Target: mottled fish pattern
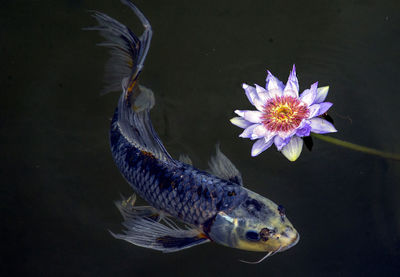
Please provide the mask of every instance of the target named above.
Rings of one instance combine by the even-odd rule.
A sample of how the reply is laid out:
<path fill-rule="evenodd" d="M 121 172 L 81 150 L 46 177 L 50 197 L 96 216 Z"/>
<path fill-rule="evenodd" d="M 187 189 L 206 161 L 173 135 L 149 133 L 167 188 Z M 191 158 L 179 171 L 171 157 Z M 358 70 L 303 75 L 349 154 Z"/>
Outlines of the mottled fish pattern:
<path fill-rule="evenodd" d="M 138 194 L 154 207 L 186 222 L 201 227 L 206 221 L 215 216 L 217 212 L 231 209 L 239 205 L 247 194 L 243 187 L 239 185 L 226 180 L 221 179 L 206 172 L 198 170 L 192 166 L 176 160 L 172 163 L 158 159 L 151 153 L 137 148 L 122 135 L 118 125 L 118 111 L 116 111 L 112 121 L 110 136 L 111 150 L 116 163 L 120 171 Z"/>

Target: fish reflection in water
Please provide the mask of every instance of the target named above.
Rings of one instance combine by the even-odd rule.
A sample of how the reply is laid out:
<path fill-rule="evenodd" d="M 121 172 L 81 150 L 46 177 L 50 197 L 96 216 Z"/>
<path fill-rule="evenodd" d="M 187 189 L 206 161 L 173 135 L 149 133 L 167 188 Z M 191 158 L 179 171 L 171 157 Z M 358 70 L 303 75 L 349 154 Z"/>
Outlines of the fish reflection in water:
<path fill-rule="evenodd" d="M 299 234 L 288 220 L 282 207 L 268 199 L 244 187 L 241 175 L 231 161 L 217 148 L 215 157 L 211 157 L 209 173 L 195 168 L 188 157 L 184 156 L 176 160 L 167 152 L 151 123 L 149 113 L 155 102 L 153 92 L 149 89 L 138 84 L 138 79 L 147 54 L 152 36 L 152 31 L 150 23 L 137 7 L 130 2 L 122 0 L 140 19 L 144 28 L 143 34 L 138 38 L 129 28 L 101 12 L 92 13 L 99 25 L 86 29 L 98 31 L 107 40 L 99 45 L 111 48 L 111 58 L 106 67 L 107 92 L 123 89 L 111 123 L 110 137 L 111 151 L 116 164 L 122 174 L 138 195 L 148 202 L 150 206 L 135 206 L 136 194 L 117 204 L 124 218 L 123 224 L 126 228 L 124 234 L 112 234 L 117 238 L 125 240 L 135 245 L 165 252 L 174 252 L 211 241 L 225 246 L 252 251 L 268 252 L 263 259 L 277 252 L 283 251 L 295 245 L 299 239 Z"/>

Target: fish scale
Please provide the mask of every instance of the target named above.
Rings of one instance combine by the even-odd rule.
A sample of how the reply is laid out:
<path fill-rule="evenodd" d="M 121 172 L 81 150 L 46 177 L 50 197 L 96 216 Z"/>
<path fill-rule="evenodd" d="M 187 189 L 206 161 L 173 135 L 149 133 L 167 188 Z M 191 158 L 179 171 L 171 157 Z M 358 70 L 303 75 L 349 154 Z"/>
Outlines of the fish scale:
<path fill-rule="evenodd" d="M 113 156 L 118 167 L 125 178 L 137 192 L 137 193 L 154 207 L 180 219 L 185 222 L 199 226 L 203 224 L 209 219 L 213 217 L 220 211 L 232 209 L 241 203 L 243 198 L 247 195 L 246 191 L 239 185 L 219 178 L 211 175 L 206 172 L 198 170 L 187 164 L 177 161 L 175 165 L 159 160 L 152 154 L 135 147 L 135 145 L 129 142 L 120 131 L 118 124 L 118 111 L 115 112 L 111 125 L 110 136 L 111 148 Z"/>

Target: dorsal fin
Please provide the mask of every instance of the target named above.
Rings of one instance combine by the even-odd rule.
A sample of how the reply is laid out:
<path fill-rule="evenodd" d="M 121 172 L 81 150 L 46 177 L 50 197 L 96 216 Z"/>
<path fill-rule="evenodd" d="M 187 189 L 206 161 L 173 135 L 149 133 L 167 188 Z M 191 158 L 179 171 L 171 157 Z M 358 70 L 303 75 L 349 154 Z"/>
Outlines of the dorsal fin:
<path fill-rule="evenodd" d="M 210 167 L 212 173 L 219 177 L 223 179 L 225 179 L 237 184 L 242 185 L 242 178 L 240 173 L 238 170 L 228 158 L 222 153 L 220 149 L 219 144 L 217 144 L 216 147 L 216 155 L 212 157 L 209 163 L 209 167 Z"/>
<path fill-rule="evenodd" d="M 181 154 L 179 157 L 179 161 L 180 161 L 186 164 L 193 165 L 193 163 L 189 156 L 185 154 Z"/>

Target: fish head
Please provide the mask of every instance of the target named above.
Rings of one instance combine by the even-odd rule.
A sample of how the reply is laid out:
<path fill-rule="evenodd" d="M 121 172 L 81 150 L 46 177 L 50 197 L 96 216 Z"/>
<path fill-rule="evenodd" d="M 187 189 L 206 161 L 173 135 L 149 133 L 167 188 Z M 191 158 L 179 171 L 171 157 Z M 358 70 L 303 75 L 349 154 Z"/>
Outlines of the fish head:
<path fill-rule="evenodd" d="M 250 251 L 269 252 L 281 252 L 295 245 L 299 241 L 300 235 L 287 218 L 283 207 L 262 196 L 248 190 L 248 194 L 242 203 L 233 209 L 218 212 L 209 228 L 208 235 L 212 240 L 223 245 L 231 247 Z"/>

